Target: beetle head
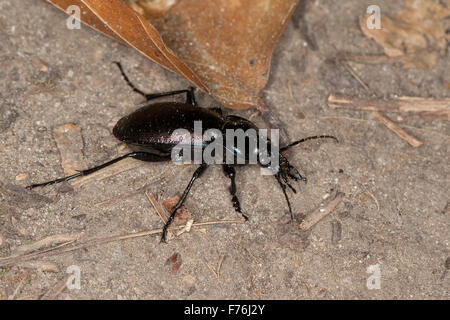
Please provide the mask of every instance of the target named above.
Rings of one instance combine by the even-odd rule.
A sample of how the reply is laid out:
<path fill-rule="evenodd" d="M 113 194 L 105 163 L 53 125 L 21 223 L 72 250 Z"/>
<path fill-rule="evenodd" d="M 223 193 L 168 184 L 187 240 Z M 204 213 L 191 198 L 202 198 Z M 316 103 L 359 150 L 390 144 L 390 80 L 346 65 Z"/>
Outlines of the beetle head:
<path fill-rule="evenodd" d="M 281 187 L 287 202 L 292 219 L 293 217 L 292 209 L 286 190 L 288 186 L 296 194 L 296 190 L 292 186 L 289 181 L 291 179 L 295 181 L 301 180 L 307 182 L 306 177 L 303 177 L 295 167 L 291 165 L 286 157 L 281 153 L 287 150 L 294 146 L 309 140 L 321 139 L 325 138 L 328 139 L 332 139 L 338 142 L 338 140 L 336 137 L 328 135 L 322 135 L 318 136 L 313 136 L 301 139 L 296 141 L 292 143 L 287 146 L 280 148 L 279 159 L 279 166 L 278 170 L 275 174 L 275 177 Z"/>

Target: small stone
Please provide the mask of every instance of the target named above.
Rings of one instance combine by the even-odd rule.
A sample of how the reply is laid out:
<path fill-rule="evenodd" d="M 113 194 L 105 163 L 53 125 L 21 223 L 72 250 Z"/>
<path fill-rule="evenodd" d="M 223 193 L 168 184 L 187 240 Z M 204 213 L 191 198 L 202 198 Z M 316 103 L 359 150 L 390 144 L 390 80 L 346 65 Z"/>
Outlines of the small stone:
<path fill-rule="evenodd" d="M 34 57 L 32 60 L 32 65 L 37 69 L 42 72 L 48 72 L 49 69 L 48 68 L 44 63 L 42 60 L 37 57 Z"/>
<path fill-rule="evenodd" d="M 15 181 L 21 181 L 26 179 L 27 177 L 28 179 L 28 174 L 26 173 L 22 173 L 18 175 L 17 175 L 15 179 L 17 180 Z"/>

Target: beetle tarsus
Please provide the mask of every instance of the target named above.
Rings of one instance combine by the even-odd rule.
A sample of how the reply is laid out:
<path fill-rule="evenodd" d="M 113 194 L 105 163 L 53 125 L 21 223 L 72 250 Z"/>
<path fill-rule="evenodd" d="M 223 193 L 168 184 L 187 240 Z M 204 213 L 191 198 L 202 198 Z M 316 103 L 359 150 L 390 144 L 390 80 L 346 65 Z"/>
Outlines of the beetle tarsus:
<path fill-rule="evenodd" d="M 235 209 L 235 211 L 239 212 L 243 216 L 246 221 L 248 220 L 248 216 L 242 212 L 240 202 L 236 194 L 237 190 L 235 180 L 236 173 L 235 169 L 232 165 L 224 164 L 223 166 L 223 170 L 226 176 L 230 178 L 231 184 L 229 190 L 232 197 L 232 202 L 233 206 Z"/>
<path fill-rule="evenodd" d="M 280 179 L 280 172 L 278 172 L 275 176 L 278 182 L 281 187 L 283 193 L 287 202 L 290 215 L 292 220 L 294 219 L 294 215 L 293 214 L 292 209 L 289 198 L 286 191 L 286 186 L 287 185 L 283 184 L 281 177 Z"/>

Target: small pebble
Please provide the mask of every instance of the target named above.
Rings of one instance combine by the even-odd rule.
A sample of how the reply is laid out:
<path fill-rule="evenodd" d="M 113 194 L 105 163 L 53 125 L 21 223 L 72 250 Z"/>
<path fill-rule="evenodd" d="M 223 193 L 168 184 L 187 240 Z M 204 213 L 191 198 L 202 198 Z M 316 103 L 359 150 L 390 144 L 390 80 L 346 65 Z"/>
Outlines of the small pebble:
<path fill-rule="evenodd" d="M 24 173 L 20 173 L 22 174 L 17 175 L 15 179 L 17 180 L 15 181 L 21 181 L 26 179 L 27 177 L 28 179 L 28 174 Z"/>
<path fill-rule="evenodd" d="M 34 57 L 32 60 L 32 65 L 37 69 L 42 72 L 48 72 L 49 69 L 48 68 L 44 63 L 42 60 L 37 57 Z"/>

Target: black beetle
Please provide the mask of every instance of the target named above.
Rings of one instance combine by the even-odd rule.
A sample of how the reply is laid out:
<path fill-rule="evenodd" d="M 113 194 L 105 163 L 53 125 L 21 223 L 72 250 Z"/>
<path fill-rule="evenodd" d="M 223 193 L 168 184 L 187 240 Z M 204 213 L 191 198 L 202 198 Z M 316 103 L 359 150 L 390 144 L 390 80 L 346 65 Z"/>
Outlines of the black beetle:
<path fill-rule="evenodd" d="M 29 185 L 27 189 L 54 184 L 90 174 L 126 158 L 133 158 L 144 161 L 154 162 L 171 160 L 172 150 L 180 142 L 173 139 L 172 134 L 175 130 L 182 128 L 192 133 L 194 129 L 194 121 L 201 121 L 203 130 L 216 129 L 223 133 L 228 129 L 259 129 L 251 122 L 241 117 L 232 115 L 223 116 L 220 108 L 209 109 L 198 107 L 194 95 L 194 88 L 191 87 L 187 90 L 182 90 L 152 94 L 146 94 L 134 86 L 124 72 L 120 63 L 115 62 L 119 68 L 122 75 L 127 84 L 136 92 L 145 97 L 147 102 L 153 99 L 168 96 L 185 93 L 187 98 L 185 103 L 173 102 L 148 103 L 134 112 L 118 121 L 113 130 L 114 136 L 128 145 L 134 151 L 100 165 L 77 173 L 73 175 L 42 183 Z M 286 157 L 278 152 L 279 162 L 274 175 L 282 189 L 292 218 L 293 214 L 290 202 L 286 192 L 287 185 L 295 194 L 296 190 L 290 185 L 288 179 L 307 181 L 289 162 Z M 194 182 L 205 170 L 209 164 L 203 162 L 195 171 L 188 185 L 185 189 L 182 196 L 173 209 L 168 220 L 164 226 L 161 240 L 165 242 L 168 228 L 175 216 L 176 211 L 183 205 Z M 234 208 L 247 220 L 247 216 L 242 212 L 239 200 L 236 194 L 235 172 L 235 164 L 228 164 L 223 161 L 222 165 L 225 174 L 231 181 L 230 191 Z M 333 136 L 327 135 L 321 135 L 301 139 L 279 149 L 282 152 L 304 141 L 323 138 L 338 139 Z M 244 155 L 247 165 L 250 151 L 247 144 L 244 151 L 234 144 L 232 152 L 236 154 Z M 201 146 L 202 150 L 215 139 L 207 140 L 201 140 Z M 259 148 L 252 151 L 259 154 Z M 258 160 L 259 164 L 267 167 L 267 164 L 263 164 Z"/>

